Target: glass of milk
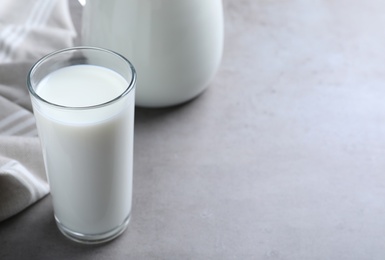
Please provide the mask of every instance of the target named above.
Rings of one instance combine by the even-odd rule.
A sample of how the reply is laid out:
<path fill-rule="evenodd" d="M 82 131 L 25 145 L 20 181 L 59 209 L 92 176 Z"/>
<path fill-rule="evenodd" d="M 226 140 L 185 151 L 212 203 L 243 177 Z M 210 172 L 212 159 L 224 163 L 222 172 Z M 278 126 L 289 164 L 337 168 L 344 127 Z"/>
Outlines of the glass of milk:
<path fill-rule="evenodd" d="M 50 186 L 56 222 L 58 227 L 63 234 L 72 240 L 83 243 L 99 243 L 108 241 L 120 235 L 126 228 L 130 219 L 132 198 L 133 137 L 136 73 L 132 64 L 122 56 L 114 52 L 99 48 L 85 47 L 76 47 L 55 52 L 40 59 L 31 69 L 28 76 L 28 86 L 43 152 L 45 167 Z"/>

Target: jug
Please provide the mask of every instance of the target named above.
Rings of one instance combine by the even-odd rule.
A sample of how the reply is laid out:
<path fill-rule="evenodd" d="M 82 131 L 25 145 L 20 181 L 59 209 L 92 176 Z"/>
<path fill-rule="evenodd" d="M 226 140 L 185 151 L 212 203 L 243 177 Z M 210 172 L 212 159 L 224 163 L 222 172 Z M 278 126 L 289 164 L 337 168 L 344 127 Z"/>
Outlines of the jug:
<path fill-rule="evenodd" d="M 123 55 L 133 63 L 137 70 L 138 77 L 136 93 L 136 105 L 144 107 L 165 107 L 183 103 L 196 97 L 206 89 L 217 71 L 221 61 L 223 46 L 223 9 L 222 0 L 88 0 L 84 9 L 82 39 L 84 45 L 96 46 L 113 50 Z"/>

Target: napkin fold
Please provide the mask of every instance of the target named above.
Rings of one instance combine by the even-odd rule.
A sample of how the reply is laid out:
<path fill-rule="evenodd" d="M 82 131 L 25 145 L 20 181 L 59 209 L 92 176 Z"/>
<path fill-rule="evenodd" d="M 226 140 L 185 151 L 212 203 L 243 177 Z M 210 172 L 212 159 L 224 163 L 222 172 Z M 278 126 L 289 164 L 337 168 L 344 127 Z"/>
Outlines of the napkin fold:
<path fill-rule="evenodd" d="M 4 220 L 13 215 L 21 211 L 49 193 L 49 187 L 44 172 L 44 167 L 38 139 L 37 138 L 13 136 L 7 137 L 1 135 L 0 140 L 1 153 L 0 154 L 0 221 Z"/>
<path fill-rule="evenodd" d="M 43 159 L 26 84 L 27 75 L 32 64 L 44 55 L 56 50 L 72 46 L 76 31 L 73 25 L 67 0 L 2 0 L 2 6 L 0 10 L 0 222 L 18 213 L 34 203 L 49 193 L 49 188 L 45 173 Z"/>
<path fill-rule="evenodd" d="M 11 62 L 24 62 L 28 60 L 34 61 L 38 58 L 46 54 L 55 50 L 71 46 L 76 32 L 73 25 L 67 1 L 63 0 L 2 0 L 2 6 L 0 10 L 0 63 Z"/>

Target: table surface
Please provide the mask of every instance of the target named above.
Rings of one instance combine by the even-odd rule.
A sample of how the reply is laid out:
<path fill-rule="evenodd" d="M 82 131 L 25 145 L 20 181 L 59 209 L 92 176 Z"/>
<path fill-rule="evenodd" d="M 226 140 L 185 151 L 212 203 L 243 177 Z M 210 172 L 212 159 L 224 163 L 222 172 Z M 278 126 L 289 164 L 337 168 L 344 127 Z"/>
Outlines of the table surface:
<path fill-rule="evenodd" d="M 152 110 L 140 109 L 136 110 L 133 210 L 133 216 L 127 232 L 112 242 L 97 246 L 78 245 L 64 238 L 55 227 L 50 195 L 16 216 L 0 224 L 0 259 L 265 259 L 385 259 L 385 94 L 385 3 L 380 0 L 324 0 L 310 1 L 298 0 L 286 1 L 224 0 L 225 16 L 225 47 L 221 67 L 208 89 L 198 98 L 180 107 Z"/>

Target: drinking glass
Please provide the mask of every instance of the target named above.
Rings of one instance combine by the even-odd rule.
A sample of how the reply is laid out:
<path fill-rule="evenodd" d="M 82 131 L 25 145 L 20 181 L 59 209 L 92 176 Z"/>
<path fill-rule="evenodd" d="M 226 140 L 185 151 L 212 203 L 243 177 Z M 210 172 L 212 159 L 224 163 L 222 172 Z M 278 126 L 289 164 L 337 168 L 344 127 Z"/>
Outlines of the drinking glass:
<path fill-rule="evenodd" d="M 115 52 L 104 49 L 91 47 L 77 47 L 54 52 L 42 58 L 34 64 L 29 73 L 27 83 L 43 152 L 46 173 L 48 178 L 53 204 L 55 219 L 59 230 L 67 237 L 77 242 L 90 244 L 106 242 L 120 235 L 126 228 L 130 220 L 132 199 L 133 142 L 136 74 L 134 67 L 127 59 Z"/>

